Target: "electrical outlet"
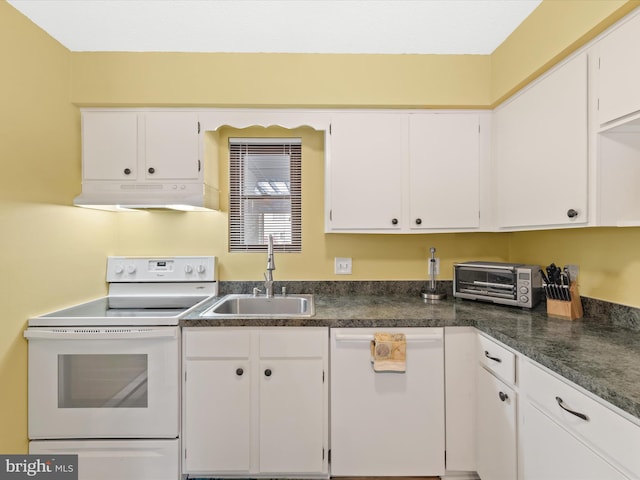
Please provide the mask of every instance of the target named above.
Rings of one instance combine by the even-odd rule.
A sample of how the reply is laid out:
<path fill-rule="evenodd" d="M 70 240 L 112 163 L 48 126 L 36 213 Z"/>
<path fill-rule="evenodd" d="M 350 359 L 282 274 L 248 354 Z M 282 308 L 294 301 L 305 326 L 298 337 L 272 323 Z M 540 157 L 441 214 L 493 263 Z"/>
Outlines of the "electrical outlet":
<path fill-rule="evenodd" d="M 339 257 L 335 257 L 335 274 L 352 274 L 352 259 L 350 258 Z"/>
<path fill-rule="evenodd" d="M 428 264 L 428 274 L 432 276 L 432 273 L 437 276 L 440 272 L 440 259 L 435 257 L 435 261 L 431 261 L 431 259 L 429 259 Z M 434 268 L 435 266 L 435 272 L 433 272 Z"/>
<path fill-rule="evenodd" d="M 566 265 L 566 269 L 567 268 L 572 282 L 577 281 L 579 274 L 579 266 L 577 265 Z"/>

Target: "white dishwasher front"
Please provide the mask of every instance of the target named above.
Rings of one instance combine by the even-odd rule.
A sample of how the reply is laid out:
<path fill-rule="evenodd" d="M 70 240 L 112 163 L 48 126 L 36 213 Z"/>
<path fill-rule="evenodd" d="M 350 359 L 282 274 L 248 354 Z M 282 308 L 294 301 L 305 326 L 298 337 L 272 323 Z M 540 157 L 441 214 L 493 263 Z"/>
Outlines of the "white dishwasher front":
<path fill-rule="evenodd" d="M 443 328 L 432 327 L 424 328 L 413 327 L 409 328 L 331 328 L 331 476 L 436 476 L 445 474 L 444 350 L 443 345 Z M 404 333 L 406 337 L 406 369 L 405 373 L 391 372 L 375 372 L 372 365 L 370 345 L 375 333 Z"/>

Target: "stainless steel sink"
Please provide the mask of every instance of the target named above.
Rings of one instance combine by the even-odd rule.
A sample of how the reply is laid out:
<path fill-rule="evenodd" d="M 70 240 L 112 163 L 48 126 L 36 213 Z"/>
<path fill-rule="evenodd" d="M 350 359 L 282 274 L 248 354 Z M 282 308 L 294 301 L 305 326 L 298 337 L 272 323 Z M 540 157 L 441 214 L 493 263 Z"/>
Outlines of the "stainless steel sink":
<path fill-rule="evenodd" d="M 202 317 L 237 317 L 258 316 L 281 317 L 312 317 L 315 313 L 314 297 L 312 294 L 298 295 L 275 296 L 268 298 L 265 296 L 256 296 L 248 294 L 232 294 L 224 297 L 201 314 Z"/>

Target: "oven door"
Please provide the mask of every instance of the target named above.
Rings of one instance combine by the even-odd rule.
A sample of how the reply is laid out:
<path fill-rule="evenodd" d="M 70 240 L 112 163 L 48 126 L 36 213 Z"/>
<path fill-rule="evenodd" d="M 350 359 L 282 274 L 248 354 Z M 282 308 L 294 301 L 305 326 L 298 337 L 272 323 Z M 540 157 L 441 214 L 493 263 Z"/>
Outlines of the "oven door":
<path fill-rule="evenodd" d="M 179 429 L 179 327 L 108 328 L 104 327 L 62 327 L 58 328 L 27 328 L 25 335 L 29 342 L 28 413 L 30 439 L 98 438 L 177 438 Z"/>

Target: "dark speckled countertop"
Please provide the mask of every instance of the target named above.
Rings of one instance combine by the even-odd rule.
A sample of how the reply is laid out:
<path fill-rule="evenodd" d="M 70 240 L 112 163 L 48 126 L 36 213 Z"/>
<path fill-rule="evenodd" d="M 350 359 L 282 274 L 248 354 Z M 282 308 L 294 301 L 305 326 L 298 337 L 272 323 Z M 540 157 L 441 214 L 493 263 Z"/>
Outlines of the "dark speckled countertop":
<path fill-rule="evenodd" d="M 180 326 L 315 326 L 340 327 L 410 327 L 439 326 L 444 327 L 473 326 L 611 403 L 640 420 L 640 333 L 633 322 L 628 329 L 611 318 L 612 308 L 604 309 L 592 305 L 590 299 L 583 299 L 586 313 L 584 319 L 573 321 L 548 317 L 544 304 L 532 310 L 453 299 L 448 295 L 447 300 L 431 304 L 425 303 L 412 288 L 402 288 L 403 293 L 396 291 L 387 292 L 383 295 L 373 295 L 365 288 L 358 291 L 322 292 L 315 294 L 316 313 L 314 317 L 297 319 L 281 319 L 265 317 L 222 319 L 207 319 L 199 316 L 214 300 L 192 311 L 181 321 Z M 631 312 L 632 322 L 637 320 L 636 312 Z M 242 291 L 252 291 L 245 286 Z"/>

